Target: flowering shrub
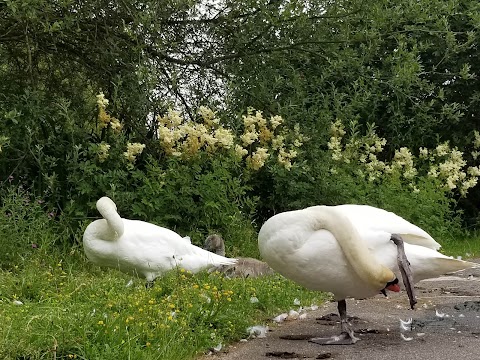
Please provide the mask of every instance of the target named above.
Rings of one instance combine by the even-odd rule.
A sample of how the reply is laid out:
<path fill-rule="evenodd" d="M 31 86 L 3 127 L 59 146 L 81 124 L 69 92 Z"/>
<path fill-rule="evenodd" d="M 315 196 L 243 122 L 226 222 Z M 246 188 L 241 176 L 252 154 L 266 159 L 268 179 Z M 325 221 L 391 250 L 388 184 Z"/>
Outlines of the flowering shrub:
<path fill-rule="evenodd" d="M 425 177 L 438 180 L 441 188 L 448 192 L 457 192 L 464 197 L 470 189 L 477 184 L 480 173 L 480 166 L 468 166 L 463 153 L 456 147 L 451 148 L 448 142 L 440 144 L 434 149 L 420 148 L 416 157 L 406 146 L 396 150 L 391 161 L 383 161 L 379 160 L 387 140 L 379 137 L 376 133 L 373 125 L 369 126 L 365 135 L 359 136 L 356 124 L 352 124 L 352 134 L 347 139 L 345 128 L 342 121 L 338 120 L 332 124 L 330 130 L 331 136 L 327 146 L 331 152 L 331 156 L 334 161 L 352 165 L 355 169 L 356 174 L 365 178 L 371 182 L 393 174 L 399 175 L 410 187 L 414 193 L 419 193 L 419 178 Z M 474 132 L 473 150 L 471 154 L 474 160 L 478 157 L 480 146 L 480 136 L 478 132 Z M 330 171 L 335 174 L 336 170 L 334 166 Z"/>
<path fill-rule="evenodd" d="M 74 200 L 64 207 L 68 217 L 91 215 L 98 216 L 94 204 L 99 197 L 107 195 L 114 199 L 122 216 L 152 222 L 191 237 L 194 243 L 202 243 L 206 233 L 213 231 L 222 233 L 227 239 L 227 246 L 233 251 L 241 251 L 246 255 L 255 256 L 258 252 L 255 240 L 255 227 L 253 221 L 260 198 L 258 188 L 274 191 L 273 187 L 264 185 L 279 173 L 295 173 L 295 162 L 306 139 L 297 125 L 290 129 L 286 125 L 284 119 L 279 116 L 265 117 L 262 112 L 250 109 L 239 119 L 229 120 L 230 126 L 212 109 L 201 106 L 193 119 L 187 119 L 180 112 L 170 109 L 155 119 L 151 126 L 156 129 L 148 139 L 123 128 L 119 120 L 109 114 L 109 102 L 101 92 L 96 98 L 96 114 L 88 129 L 96 135 L 88 146 L 79 147 L 77 161 L 71 164 L 67 177 Z"/>
<path fill-rule="evenodd" d="M 264 118 L 262 112 L 250 108 L 243 117 L 243 132 L 237 137 L 231 129 L 224 127 L 211 109 L 201 106 L 198 112 L 200 117 L 199 122 L 186 121 L 178 111 L 170 110 L 165 115 L 158 118 L 158 135 L 162 149 L 168 155 L 188 160 L 203 152 L 212 154 L 233 149 L 236 159 L 245 159 L 246 168 L 255 171 L 262 168 L 269 157 L 275 157 L 278 163 L 289 171 L 292 167 L 292 163 L 297 156 L 298 150 L 302 145 L 305 138 L 300 132 L 298 124 L 292 132 L 283 127 L 284 120 L 279 116 L 272 116 L 269 120 Z"/>

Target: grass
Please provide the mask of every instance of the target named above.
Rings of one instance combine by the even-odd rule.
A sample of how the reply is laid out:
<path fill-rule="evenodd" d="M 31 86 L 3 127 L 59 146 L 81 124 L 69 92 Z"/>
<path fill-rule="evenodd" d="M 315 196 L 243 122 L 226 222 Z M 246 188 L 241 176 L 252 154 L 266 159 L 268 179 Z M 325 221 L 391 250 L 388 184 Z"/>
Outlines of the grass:
<path fill-rule="evenodd" d="M 145 289 L 143 280 L 135 278 L 130 286 L 131 278 L 113 269 L 104 270 L 85 261 L 82 246 L 60 249 L 59 244 L 65 244 L 67 238 L 74 238 L 78 244 L 85 226 L 70 230 L 44 211 L 41 202 L 32 200 L 22 190 L 8 191 L 1 200 L 0 221 L 0 359 L 32 360 L 37 359 L 162 359 L 166 360 L 191 359 L 213 347 L 235 341 L 247 336 L 246 330 L 249 326 L 267 323 L 273 316 L 293 308 L 295 298 L 304 306 L 322 302 L 327 295 L 308 291 L 279 276 L 272 276 L 259 279 L 227 279 L 218 274 L 201 273 L 193 275 L 178 269 L 158 280 L 152 289 Z M 259 302 L 250 302 L 251 297 L 257 297 Z"/>
<path fill-rule="evenodd" d="M 461 256 L 464 258 L 469 258 L 480 257 L 480 232 L 476 231 L 477 232 L 466 233 L 462 236 L 458 238 L 454 239 L 449 239 L 441 242 L 442 248 L 441 250 L 444 254 L 456 257 Z"/>
<path fill-rule="evenodd" d="M 249 326 L 268 323 L 271 317 L 294 307 L 294 300 L 299 299 L 302 306 L 321 303 L 327 298 L 326 294 L 308 291 L 279 276 L 272 276 L 259 279 L 227 279 L 218 274 L 199 273 L 194 275 L 180 269 L 172 271 L 158 281 L 152 289 L 145 289 L 143 279 L 133 279 L 115 270 L 103 270 L 85 261 L 81 248 L 72 248 L 70 252 L 48 251 L 48 247 L 33 250 L 23 260 L 9 270 L 0 271 L 0 354 L 1 359 L 168 359 L 191 359 L 222 343 L 227 344 L 247 336 L 246 330 Z M 444 243 L 444 252 L 455 256 L 468 254 L 472 256 L 480 254 L 480 242 L 478 237 Z M 257 297 L 260 302 L 250 302 L 251 297 Z"/>
<path fill-rule="evenodd" d="M 227 279 L 218 274 L 201 273 L 193 275 L 178 268 L 159 280 L 152 289 L 145 289 L 143 280 L 135 278 L 130 286 L 130 277 L 114 270 L 103 270 L 85 261 L 81 246 L 59 250 L 58 244 L 62 244 L 71 234 L 41 210 L 40 204 L 26 200 L 16 194 L 2 199 L 4 217 L 0 216 L 0 341 L 0 358 L 9 360 L 60 359 L 162 359 L 166 360 L 191 359 L 217 345 L 230 343 L 247 336 L 246 330 L 249 326 L 267 323 L 275 315 L 293 308 L 295 299 L 299 299 L 302 306 L 321 303 L 327 298 L 326 294 L 308 291 L 279 276 L 273 276 L 256 279 Z M 480 233 L 470 233 L 461 238 L 443 241 L 443 253 L 455 256 L 473 257 L 480 255 Z M 83 230 L 79 228 L 73 236 L 78 239 Z M 252 297 L 258 298 L 259 302 L 251 302 Z"/>
<path fill-rule="evenodd" d="M 145 289 L 142 279 L 134 279 L 133 284 L 129 286 L 130 277 L 113 270 L 101 270 L 83 261 L 82 256 L 75 250 L 65 258 L 58 254 L 42 254 L 40 250 L 19 266 L 9 271 L 0 271 L 0 316 L 2 323 L 0 330 L 0 359 L 13 359 L 190 359 L 221 343 L 226 344 L 246 336 L 246 328 L 253 325 L 264 324 L 274 315 L 294 307 L 294 300 L 298 298 L 303 306 L 322 302 L 326 296 L 317 292 L 310 292 L 279 276 L 272 276 L 261 279 L 227 279 L 218 274 L 203 273 L 194 275 L 177 269 L 158 281 L 152 289 Z M 251 297 L 257 297 L 260 302 L 250 302 Z"/>

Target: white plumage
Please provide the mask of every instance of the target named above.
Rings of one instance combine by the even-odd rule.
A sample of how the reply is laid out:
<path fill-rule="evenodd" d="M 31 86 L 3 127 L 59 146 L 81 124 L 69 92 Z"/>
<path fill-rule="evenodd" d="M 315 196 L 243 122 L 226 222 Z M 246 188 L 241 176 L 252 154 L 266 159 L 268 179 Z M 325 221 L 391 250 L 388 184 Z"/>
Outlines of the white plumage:
<path fill-rule="evenodd" d="M 156 225 L 141 221 L 124 219 L 118 214 L 115 203 L 107 197 L 103 197 L 97 201 L 97 209 L 104 218 L 93 222 L 86 228 L 83 237 L 84 250 L 88 259 L 97 265 L 116 268 L 120 271 L 140 276 L 152 281 L 169 270 L 178 267 L 195 273 L 201 270 L 216 266 L 236 264 L 236 260 L 214 254 L 192 244 L 188 237 L 183 238 L 173 231 Z"/>

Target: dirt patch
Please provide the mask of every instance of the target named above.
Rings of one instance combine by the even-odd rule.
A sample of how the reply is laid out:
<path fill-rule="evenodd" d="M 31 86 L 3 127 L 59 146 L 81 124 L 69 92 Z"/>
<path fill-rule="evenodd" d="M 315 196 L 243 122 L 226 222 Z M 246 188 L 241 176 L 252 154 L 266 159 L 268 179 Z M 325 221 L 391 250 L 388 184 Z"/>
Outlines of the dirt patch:
<path fill-rule="evenodd" d="M 349 317 L 349 321 L 354 324 L 355 332 L 360 339 L 356 344 L 346 346 L 313 344 L 307 340 L 316 337 L 328 337 L 340 331 L 340 320 L 337 314 L 337 304 L 333 302 L 324 304 L 317 310 L 307 313 L 306 319 L 272 326 L 266 338 L 260 338 L 233 345 L 227 354 L 215 354 L 201 360 L 226 360 L 325 359 L 348 360 L 366 359 L 371 360 L 393 360 L 416 359 L 428 360 L 449 359 L 480 360 L 480 281 L 467 278 L 472 272 L 476 278 L 480 279 L 480 268 L 458 273 L 453 277 L 442 277 L 421 282 L 417 286 L 419 305 L 414 311 L 410 310 L 407 295 L 403 292 L 389 294 L 388 298 L 378 296 L 364 301 L 351 299 L 347 300 L 348 313 L 357 316 Z M 407 320 L 413 317 L 412 326 L 408 329 L 400 328 L 399 319 Z"/>
<path fill-rule="evenodd" d="M 465 311 L 472 311 L 479 312 L 480 310 L 480 301 L 465 301 L 464 303 L 455 305 L 454 307 L 456 310 Z"/>
<path fill-rule="evenodd" d="M 322 325 L 326 325 L 333 326 L 340 323 L 340 319 L 339 315 L 334 313 L 330 313 L 330 314 L 325 315 L 316 318 L 317 323 Z M 356 316 L 348 316 L 348 322 L 352 324 L 364 323 L 366 322 L 362 320 Z"/>
<path fill-rule="evenodd" d="M 309 334 L 294 334 L 292 335 L 283 335 L 279 336 L 280 339 L 287 340 L 308 340 L 315 337 L 315 335 Z"/>
<path fill-rule="evenodd" d="M 287 352 L 275 351 L 273 352 L 268 352 L 264 355 L 267 357 L 272 357 L 282 359 L 290 359 L 305 358 L 305 356 L 298 354 L 297 354 L 294 352 Z"/>
<path fill-rule="evenodd" d="M 332 353 L 328 352 L 327 352 L 325 353 L 324 353 L 317 355 L 316 359 L 328 359 L 333 358 L 333 357 Z"/>

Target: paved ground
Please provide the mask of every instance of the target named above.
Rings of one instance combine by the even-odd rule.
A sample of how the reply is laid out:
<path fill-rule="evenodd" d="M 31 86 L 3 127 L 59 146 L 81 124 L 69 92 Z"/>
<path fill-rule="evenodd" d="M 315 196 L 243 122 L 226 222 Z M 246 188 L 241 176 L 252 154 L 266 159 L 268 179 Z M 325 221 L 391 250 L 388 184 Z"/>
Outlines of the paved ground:
<path fill-rule="evenodd" d="M 449 359 L 480 360 L 480 268 L 467 270 L 451 275 L 420 282 L 416 285 L 418 302 L 416 310 L 409 310 L 407 293 L 394 294 L 388 300 L 380 295 L 374 298 L 365 300 L 347 300 L 347 314 L 354 317 L 353 322 L 355 329 L 361 340 L 354 345 L 337 345 L 323 346 L 307 342 L 306 338 L 313 336 L 329 336 L 337 333 L 339 329 L 337 318 L 328 314 L 336 313 L 336 303 L 324 304 L 318 310 L 307 312 L 307 319 L 284 322 L 278 325 L 271 325 L 266 338 L 258 338 L 232 345 L 219 353 L 202 357 L 202 360 L 271 360 L 288 358 L 293 359 L 333 359 L 337 360 L 418 359 L 426 360 Z M 400 330 L 400 319 L 406 320 L 413 317 L 412 331 Z M 436 316 L 436 310 L 446 315 L 442 317 Z M 405 341 L 401 336 L 402 332 L 406 338 L 411 340 Z"/>

